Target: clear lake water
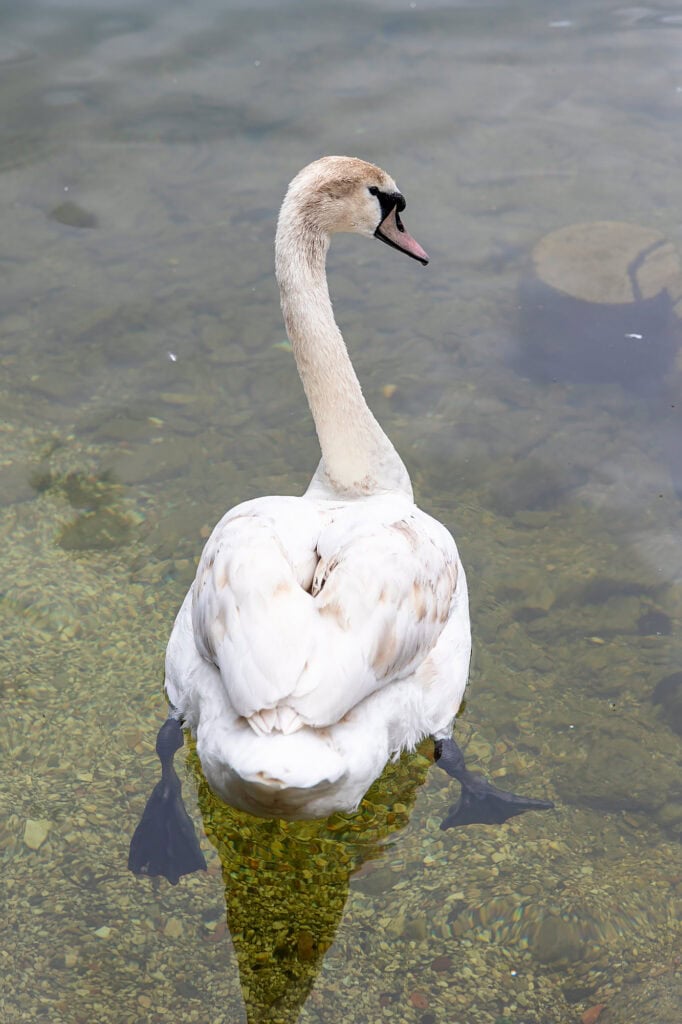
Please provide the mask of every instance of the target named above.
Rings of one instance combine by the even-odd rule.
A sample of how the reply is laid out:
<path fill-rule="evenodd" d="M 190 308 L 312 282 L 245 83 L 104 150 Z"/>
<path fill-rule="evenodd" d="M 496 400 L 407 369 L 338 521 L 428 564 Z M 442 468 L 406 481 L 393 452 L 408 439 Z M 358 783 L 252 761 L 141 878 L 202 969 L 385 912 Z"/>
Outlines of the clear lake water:
<path fill-rule="evenodd" d="M 431 0 L 125 2 L 117 0 L 7 0 L 0 11 L 0 612 L 2 914 L 0 1020 L 9 1024 L 240 1024 L 578 1024 L 670 1024 L 682 1018 L 679 911 L 682 888 L 682 289 L 659 269 L 682 256 L 682 15 L 679 3 Z M 328 263 L 335 310 L 370 404 L 411 470 L 418 503 L 453 530 L 468 572 L 474 641 L 471 681 L 456 733 L 471 766 L 504 787 L 555 800 L 556 810 L 522 816 L 499 828 L 438 829 L 458 787 L 431 765 L 432 743 L 387 768 L 356 814 L 308 824 L 260 821 L 226 807 L 209 793 L 193 750 L 176 758 L 209 869 L 178 884 L 134 878 L 126 869 L 128 842 L 159 771 L 153 741 L 166 709 L 162 690 L 164 646 L 209 530 L 228 506 L 261 493 L 302 493 L 318 460 L 317 441 L 284 332 L 273 273 L 273 227 L 286 184 L 301 166 L 326 152 L 362 156 L 389 170 L 407 196 L 406 225 L 432 256 L 428 269 L 357 237 L 336 237 Z M 606 359 L 585 326 L 621 285 L 590 271 L 596 295 L 556 312 L 537 244 L 560 227 L 605 222 L 655 233 L 627 264 L 616 332 Z M 640 327 L 645 275 L 664 313 L 660 334 Z"/>

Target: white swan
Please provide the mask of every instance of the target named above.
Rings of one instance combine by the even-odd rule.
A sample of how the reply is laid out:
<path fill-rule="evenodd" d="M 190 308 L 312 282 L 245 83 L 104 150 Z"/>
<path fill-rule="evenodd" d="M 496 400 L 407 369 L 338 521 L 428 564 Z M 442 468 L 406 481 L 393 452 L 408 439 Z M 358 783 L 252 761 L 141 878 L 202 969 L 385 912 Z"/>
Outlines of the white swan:
<path fill-rule="evenodd" d="M 400 222 L 405 201 L 392 178 L 376 166 L 357 159 L 328 156 L 305 167 L 291 182 L 280 212 L 276 240 L 276 272 L 287 331 L 317 431 L 323 457 L 303 497 L 261 497 L 232 508 L 217 525 L 203 550 L 195 580 L 178 614 L 167 649 L 165 688 L 173 709 L 158 749 L 166 770 L 180 742 L 178 720 L 195 733 L 199 757 L 210 787 L 229 804 L 262 816 L 292 818 L 322 817 L 336 811 L 353 811 L 389 759 L 432 734 L 441 766 L 468 785 L 470 800 L 492 799 L 499 791 L 466 772 L 461 754 L 450 737 L 467 681 L 471 645 L 466 580 L 454 540 L 446 529 L 415 505 L 407 469 L 367 405 L 332 312 L 324 265 L 331 235 L 342 230 L 376 237 L 425 264 L 429 258 Z M 508 816 L 538 803 L 502 794 Z M 133 870 L 155 874 L 153 854 L 143 853 Z"/>

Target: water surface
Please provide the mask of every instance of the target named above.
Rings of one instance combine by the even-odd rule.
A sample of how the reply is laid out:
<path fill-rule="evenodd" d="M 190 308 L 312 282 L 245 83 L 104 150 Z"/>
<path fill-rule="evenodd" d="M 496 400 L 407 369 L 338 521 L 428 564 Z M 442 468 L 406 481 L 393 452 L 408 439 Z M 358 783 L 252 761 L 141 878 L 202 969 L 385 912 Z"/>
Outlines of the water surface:
<path fill-rule="evenodd" d="M 5 5 L 0 16 L 0 195 L 3 211 L 0 412 L 0 583 L 4 765 L 0 842 L 5 896 L 3 1021 L 69 1024 L 182 1021 L 252 1021 L 565 1024 L 600 1002 L 611 1021 L 679 1019 L 680 747 L 679 686 L 654 690 L 681 670 L 682 581 L 679 359 L 646 389 L 616 373 L 612 382 L 577 372 L 541 379 L 519 336 L 519 290 L 540 237 L 575 222 L 626 221 L 663 233 L 681 253 L 682 21 L 677 4 L 430 2 L 144 4 L 39 0 Z M 408 197 L 406 224 L 433 257 L 428 270 L 359 238 L 336 238 L 329 270 L 337 314 L 370 402 L 410 468 L 419 502 L 453 529 L 469 573 L 475 646 L 472 682 L 457 732 L 471 765 L 507 787 L 556 800 L 556 812 L 524 816 L 499 829 L 438 830 L 457 788 L 429 764 L 430 744 L 386 771 L 356 816 L 307 825 L 260 822 L 227 809 L 211 796 L 191 755 L 182 774 L 188 804 L 202 835 L 210 870 L 173 888 L 127 875 L 127 843 L 158 772 L 153 739 L 164 712 L 161 684 L 165 641 L 208 531 L 226 507 L 255 494 L 301 492 L 318 460 L 315 436 L 284 335 L 271 266 L 275 215 L 287 182 L 305 162 L 330 151 L 362 156 L 389 169 Z"/>

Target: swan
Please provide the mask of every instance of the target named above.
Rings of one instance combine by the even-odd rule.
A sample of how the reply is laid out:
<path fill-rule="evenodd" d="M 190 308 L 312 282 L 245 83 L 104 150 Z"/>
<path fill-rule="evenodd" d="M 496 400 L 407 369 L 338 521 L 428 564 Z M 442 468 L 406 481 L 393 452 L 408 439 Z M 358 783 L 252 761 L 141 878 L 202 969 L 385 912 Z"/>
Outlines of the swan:
<path fill-rule="evenodd" d="M 291 181 L 279 214 L 275 247 L 276 273 L 285 325 L 321 447 L 321 460 L 303 496 L 268 496 L 246 501 L 227 512 L 213 530 L 202 552 L 195 579 L 177 615 L 167 647 L 165 689 L 172 709 L 156 740 L 163 773 L 132 842 L 129 865 L 137 874 L 165 874 L 172 882 L 203 861 L 172 767 L 173 752 L 182 745 L 182 728 L 192 730 L 203 771 L 212 790 L 227 803 L 260 816 L 299 819 L 353 811 L 388 762 L 429 735 L 435 739 L 435 761 L 462 784 L 461 797 L 441 827 L 474 822 L 500 822 L 527 809 L 551 807 L 551 802 L 514 796 L 469 773 L 451 733 L 467 682 L 471 645 L 466 576 L 449 530 L 415 505 L 408 470 L 366 403 L 333 312 L 326 279 L 326 256 L 332 234 L 349 231 L 379 240 L 425 265 L 429 256 L 405 228 L 401 218 L 406 203 L 394 180 L 377 166 L 356 158 L 329 155 L 308 165 Z"/>

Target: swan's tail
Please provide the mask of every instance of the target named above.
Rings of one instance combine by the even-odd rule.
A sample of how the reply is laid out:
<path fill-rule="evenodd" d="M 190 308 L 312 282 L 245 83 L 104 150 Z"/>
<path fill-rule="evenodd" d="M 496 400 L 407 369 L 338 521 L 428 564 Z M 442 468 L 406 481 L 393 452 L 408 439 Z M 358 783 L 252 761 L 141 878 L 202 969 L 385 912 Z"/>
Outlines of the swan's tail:
<path fill-rule="evenodd" d="M 292 735 L 273 733 L 258 736 L 245 719 L 230 724 L 213 722 L 206 728 L 202 722 L 197 730 L 197 750 L 210 788 L 227 802 L 259 816 L 294 819 L 325 816 L 330 793 L 344 787 L 348 770 L 347 760 L 334 744 L 326 731 L 304 727 Z"/>

